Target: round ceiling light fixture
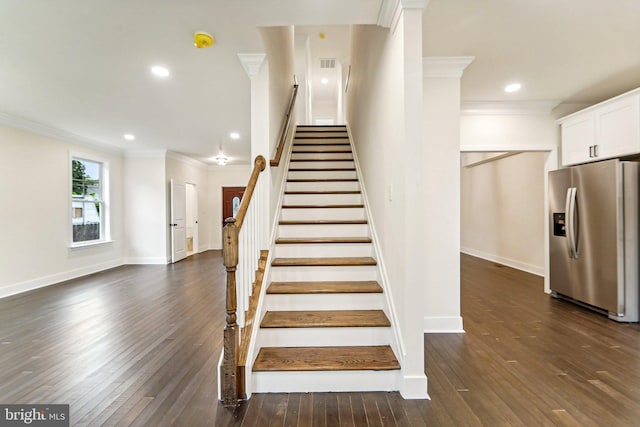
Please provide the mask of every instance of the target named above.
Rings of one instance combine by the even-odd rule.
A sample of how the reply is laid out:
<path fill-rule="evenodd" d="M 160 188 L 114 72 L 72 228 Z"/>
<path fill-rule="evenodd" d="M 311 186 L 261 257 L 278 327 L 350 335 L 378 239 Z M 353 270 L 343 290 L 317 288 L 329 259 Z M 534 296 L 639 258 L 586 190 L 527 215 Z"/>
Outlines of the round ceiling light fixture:
<path fill-rule="evenodd" d="M 324 85 L 328 84 L 329 80 L 326 78 L 322 78 L 321 81 L 322 84 Z"/>
<path fill-rule="evenodd" d="M 213 36 L 208 33 L 200 31 L 194 34 L 194 43 L 195 47 L 199 48 L 206 48 L 211 46 L 214 44 L 214 40 Z"/>
<path fill-rule="evenodd" d="M 505 92 L 510 93 L 516 92 L 520 90 L 522 88 L 522 84 L 518 83 L 513 83 L 508 85 L 504 87 Z"/>
<path fill-rule="evenodd" d="M 134 134 L 125 134 L 123 135 L 124 139 L 131 141 L 135 140 L 136 139 Z"/>
<path fill-rule="evenodd" d="M 170 74 L 169 70 L 165 67 L 157 65 L 151 68 L 152 73 L 160 77 L 168 77 Z"/>
<path fill-rule="evenodd" d="M 237 132 L 231 132 L 229 135 L 230 138 L 236 140 L 240 138 L 240 134 Z"/>

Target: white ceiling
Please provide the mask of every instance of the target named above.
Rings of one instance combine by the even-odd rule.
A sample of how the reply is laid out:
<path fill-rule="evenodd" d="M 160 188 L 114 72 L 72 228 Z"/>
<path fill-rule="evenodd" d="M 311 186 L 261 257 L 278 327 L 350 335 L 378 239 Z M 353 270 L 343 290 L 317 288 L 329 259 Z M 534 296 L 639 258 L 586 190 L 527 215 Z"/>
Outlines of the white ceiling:
<path fill-rule="evenodd" d="M 264 52 L 257 29 L 261 26 L 286 25 L 309 26 L 313 35 L 326 27 L 327 33 L 346 37 L 348 30 L 331 25 L 376 23 L 383 0 L 192 0 L 170 1 L 144 0 L 1 0 L 0 5 L 0 122 L 51 131 L 73 139 L 133 149 L 169 149 L 211 163 L 220 143 L 235 163 L 248 163 L 250 141 L 249 80 L 236 54 Z M 462 83 L 462 101 L 540 101 L 592 103 L 640 85 L 640 0 L 430 0 L 424 15 L 424 56 L 474 55 L 476 59 L 465 72 Z M 193 32 L 200 30 L 209 32 L 217 39 L 213 48 L 199 50 L 192 46 Z M 164 81 L 150 75 L 149 68 L 157 63 L 167 66 L 173 74 Z M 513 79 L 524 83 L 521 93 L 506 95 L 501 88 Z M 317 55 L 330 55 L 326 48 L 336 41 L 329 38 Z M 227 138 L 230 131 L 238 131 L 242 136 L 236 143 Z M 137 134 L 134 143 L 123 140 L 123 133 Z M 337 50 L 333 56 L 339 59 L 345 52 Z M 344 49 L 347 39 L 337 45 Z"/>

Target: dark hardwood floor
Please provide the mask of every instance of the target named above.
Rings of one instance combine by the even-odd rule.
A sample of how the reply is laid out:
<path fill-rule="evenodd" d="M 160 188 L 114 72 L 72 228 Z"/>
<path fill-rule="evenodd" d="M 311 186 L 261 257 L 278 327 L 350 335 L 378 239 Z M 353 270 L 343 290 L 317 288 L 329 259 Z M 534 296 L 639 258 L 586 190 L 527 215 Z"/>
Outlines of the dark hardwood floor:
<path fill-rule="evenodd" d="M 425 336 L 425 362 L 431 400 L 403 400 L 398 393 L 331 393 L 255 395 L 234 410 L 225 409 L 216 401 L 217 365 L 221 347 L 224 317 L 223 270 L 219 252 L 206 252 L 169 266 L 126 266 L 55 286 L 0 300 L 0 403 L 70 403 L 72 425 L 201 426 L 481 426 L 511 425 L 530 426 L 640 426 L 640 325 L 620 323 L 543 294 L 541 278 L 475 258 L 462 255 L 462 309 L 466 334 L 430 334 Z"/>

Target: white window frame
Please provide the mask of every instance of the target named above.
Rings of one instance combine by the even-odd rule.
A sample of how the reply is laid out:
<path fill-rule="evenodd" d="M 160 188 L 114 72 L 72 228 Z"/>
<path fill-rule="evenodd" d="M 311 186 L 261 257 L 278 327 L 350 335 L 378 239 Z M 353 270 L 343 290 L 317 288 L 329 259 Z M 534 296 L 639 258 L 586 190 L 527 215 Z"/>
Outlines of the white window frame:
<path fill-rule="evenodd" d="M 70 247 L 75 248 L 99 245 L 112 242 L 111 238 L 110 215 L 110 193 L 109 162 L 104 158 L 91 154 L 76 152 L 69 152 L 68 186 L 69 220 L 68 222 Z M 100 173 L 101 210 L 100 217 L 100 239 L 77 242 L 73 242 L 73 223 L 72 219 L 74 214 L 73 199 L 73 160 L 82 160 L 101 164 Z"/>

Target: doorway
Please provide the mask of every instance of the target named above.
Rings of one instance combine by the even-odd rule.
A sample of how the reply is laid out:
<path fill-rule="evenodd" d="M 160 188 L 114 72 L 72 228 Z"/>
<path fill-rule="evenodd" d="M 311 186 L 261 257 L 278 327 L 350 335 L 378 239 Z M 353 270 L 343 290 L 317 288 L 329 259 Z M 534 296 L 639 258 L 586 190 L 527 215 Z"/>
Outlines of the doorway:
<path fill-rule="evenodd" d="M 246 187 L 222 187 L 222 225 L 224 226 L 225 219 L 231 217 L 235 217 L 240 206 L 241 201 Z"/>
<path fill-rule="evenodd" d="M 186 241 L 187 257 L 195 253 L 199 252 L 198 247 L 198 236 L 197 193 L 195 184 L 186 183 L 185 190 L 186 188 Z"/>

